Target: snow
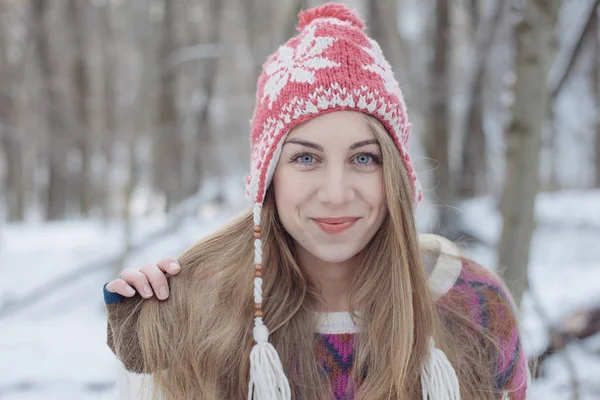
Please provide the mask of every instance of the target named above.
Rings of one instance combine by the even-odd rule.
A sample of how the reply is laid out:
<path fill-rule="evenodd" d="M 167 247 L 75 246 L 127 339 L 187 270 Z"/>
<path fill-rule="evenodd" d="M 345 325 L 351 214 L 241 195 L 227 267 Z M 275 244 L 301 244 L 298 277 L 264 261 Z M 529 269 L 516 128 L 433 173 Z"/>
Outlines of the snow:
<path fill-rule="evenodd" d="M 104 223 L 96 221 L 67 221 L 58 223 L 8 225 L 0 228 L 0 360 L 0 399 L 23 400 L 42 399 L 71 399 L 92 400 L 117 399 L 118 362 L 106 345 L 105 316 L 101 286 L 114 275 L 114 265 L 107 264 L 77 279 L 59 283 L 60 287 L 50 290 L 44 285 L 87 264 L 118 256 L 123 242 L 122 226 L 118 222 Z M 553 323 L 561 320 L 569 311 L 600 302 L 600 191 L 576 191 L 539 195 L 536 205 L 537 228 L 533 240 L 530 273 L 531 284 L 544 311 Z M 237 208 L 224 209 L 205 206 L 200 214 L 188 217 L 180 228 L 128 258 L 125 265 L 136 267 L 168 255 L 176 255 L 199 238 L 215 229 L 241 209 Z M 490 245 L 461 244 L 474 259 L 494 269 L 495 255 L 492 247 L 499 238 L 500 219 L 491 198 L 480 198 L 462 204 L 458 209 L 463 215 L 466 230 Z M 569 346 L 568 353 L 575 365 L 580 386 L 582 400 L 599 399 L 600 388 L 600 335 Z M 570 378 L 563 354 L 549 357 L 545 365 L 546 374 L 543 379 L 534 381 L 530 393 L 530 399 L 565 399 L 570 397 Z M 523 338 L 527 351 L 538 351 L 545 346 L 547 339 L 542 321 L 534 310 L 530 296 L 524 299 L 522 319 Z M 135 222 L 135 237 L 142 238 L 163 225 L 166 220 L 139 217 Z M 8 303 L 32 295 L 40 300 L 7 315 L 1 311 Z"/>
<path fill-rule="evenodd" d="M 66 221 L 57 223 L 8 225 L 0 228 L 0 359 L 0 399 L 28 400 L 39 399 L 116 399 L 118 362 L 106 344 L 106 321 L 101 288 L 114 274 L 114 265 L 108 264 L 75 280 L 65 282 L 64 287 L 49 289 L 47 283 L 79 270 L 84 264 L 113 258 L 121 253 L 123 240 L 122 226 L 116 222 L 105 224 L 94 221 Z M 199 218 L 190 217 L 177 231 L 146 247 L 128 259 L 125 266 L 137 267 L 165 256 L 178 254 L 196 240 L 217 228 L 238 211 L 230 209 L 219 210 L 209 205 L 202 208 Z M 140 219 L 135 221 L 135 237 L 143 238 L 164 224 L 164 219 Z M 37 297 L 38 288 L 40 301 L 19 311 L 5 315 L 2 310 L 10 303 L 31 295 Z"/>

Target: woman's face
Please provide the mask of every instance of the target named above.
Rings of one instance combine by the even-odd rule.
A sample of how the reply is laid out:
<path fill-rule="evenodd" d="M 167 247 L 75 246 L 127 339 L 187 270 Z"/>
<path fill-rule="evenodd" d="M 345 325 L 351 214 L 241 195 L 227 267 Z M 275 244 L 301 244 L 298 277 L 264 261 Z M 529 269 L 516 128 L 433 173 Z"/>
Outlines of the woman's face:
<path fill-rule="evenodd" d="M 307 254 L 329 263 L 343 262 L 357 255 L 373 237 L 383 222 L 387 211 L 383 183 L 382 156 L 380 147 L 364 115 L 356 112 L 339 111 L 318 116 L 292 130 L 285 140 L 273 180 L 277 211 L 283 226 L 297 244 L 300 259 L 307 259 Z"/>

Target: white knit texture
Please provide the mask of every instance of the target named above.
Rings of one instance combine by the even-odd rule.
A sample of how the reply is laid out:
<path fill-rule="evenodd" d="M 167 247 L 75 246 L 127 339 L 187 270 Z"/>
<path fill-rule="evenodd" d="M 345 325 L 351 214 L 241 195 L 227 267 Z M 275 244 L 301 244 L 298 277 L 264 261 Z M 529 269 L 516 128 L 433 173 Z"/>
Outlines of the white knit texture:
<path fill-rule="evenodd" d="M 356 333 L 358 332 L 358 328 L 354 322 L 350 313 L 348 312 L 313 312 L 317 320 L 317 332 L 323 334 L 341 334 Z"/>
<path fill-rule="evenodd" d="M 253 221 L 255 226 L 256 226 L 260 225 L 261 221 L 262 204 L 258 203 L 256 203 L 253 208 Z"/>
<path fill-rule="evenodd" d="M 428 284 L 436 301 L 450 290 L 455 284 L 462 270 L 461 252 L 456 245 L 447 239 L 437 235 L 431 234 L 419 234 L 418 237 L 420 246 L 425 249 L 435 249 L 439 255 L 436 260 L 436 264 L 432 266 L 426 266 L 426 271 L 431 271 L 428 277 Z"/>
<path fill-rule="evenodd" d="M 262 303 L 263 300 L 262 295 L 262 278 L 255 278 L 254 281 L 254 302 L 258 304 Z"/>
<path fill-rule="evenodd" d="M 262 264 L 262 243 L 261 239 L 255 239 L 254 242 L 254 255 L 255 255 L 254 259 L 254 263 L 257 264 Z"/>
<path fill-rule="evenodd" d="M 433 337 L 430 342 L 430 354 L 423 367 L 421 374 L 422 400 L 460 400 L 460 391 L 458 378 L 454 369 L 443 351 L 435 347 L 435 342 Z"/>

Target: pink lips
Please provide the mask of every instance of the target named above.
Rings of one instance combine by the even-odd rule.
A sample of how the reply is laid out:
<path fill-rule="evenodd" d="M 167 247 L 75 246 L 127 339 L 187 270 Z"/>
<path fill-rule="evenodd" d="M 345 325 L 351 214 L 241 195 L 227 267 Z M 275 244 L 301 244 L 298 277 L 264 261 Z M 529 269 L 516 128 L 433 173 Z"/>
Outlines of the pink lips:
<path fill-rule="evenodd" d="M 329 234 L 339 234 L 345 231 L 353 226 L 359 218 L 355 217 L 344 217 L 340 218 L 313 218 L 319 228 L 323 231 Z"/>

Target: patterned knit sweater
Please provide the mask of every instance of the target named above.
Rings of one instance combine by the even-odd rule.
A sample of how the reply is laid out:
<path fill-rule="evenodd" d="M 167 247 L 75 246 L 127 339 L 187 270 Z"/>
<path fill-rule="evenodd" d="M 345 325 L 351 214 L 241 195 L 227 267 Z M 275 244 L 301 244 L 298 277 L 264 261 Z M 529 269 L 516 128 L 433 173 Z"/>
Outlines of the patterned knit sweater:
<path fill-rule="evenodd" d="M 458 309 L 486 331 L 498 339 L 501 350 L 494 355 L 495 374 L 494 385 L 490 390 L 494 394 L 491 398 L 515 400 L 525 399 L 529 375 L 526 358 L 519 335 L 512 298 L 501 282 L 493 273 L 464 257 L 453 259 L 442 254 L 456 254 L 456 248 L 444 239 L 430 235 L 421 235 L 421 242 L 427 242 L 429 248 L 444 250 L 424 253 L 424 262 L 430 285 L 437 301 L 453 309 Z M 321 370 L 328 376 L 336 400 L 352 400 L 354 396 L 353 391 L 347 389 L 353 363 L 355 338 L 358 333 L 349 313 L 318 313 L 318 327 L 315 336 L 315 352 Z M 131 314 L 132 306 L 142 298 L 138 296 L 130 299 L 104 290 L 104 294 L 108 315 L 107 343 L 116 355 L 113 330 L 119 328 L 131 328 L 131 335 L 126 335 L 129 343 L 121 343 L 129 349 L 136 346 L 136 316 Z M 125 354 L 121 353 L 119 357 L 129 373 L 142 373 L 142 361 L 139 356 L 139 351 L 132 350 Z M 132 394 L 137 392 L 137 388 L 128 388 L 126 398 L 131 399 Z M 129 383 L 140 380 L 128 378 Z M 127 318 L 128 327 L 122 326 Z"/>

